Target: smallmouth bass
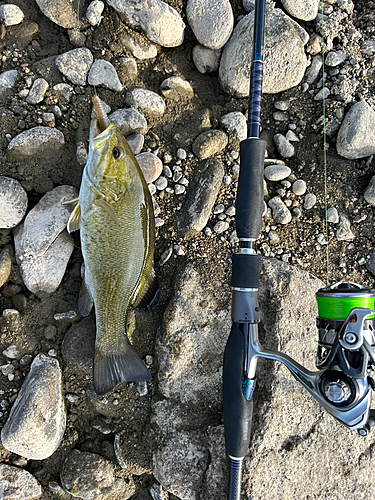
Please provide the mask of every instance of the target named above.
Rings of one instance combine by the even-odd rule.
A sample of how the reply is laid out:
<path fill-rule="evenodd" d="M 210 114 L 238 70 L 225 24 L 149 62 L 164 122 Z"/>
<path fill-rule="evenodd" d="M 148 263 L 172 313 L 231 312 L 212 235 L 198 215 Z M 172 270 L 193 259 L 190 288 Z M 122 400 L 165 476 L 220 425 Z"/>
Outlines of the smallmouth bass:
<path fill-rule="evenodd" d="M 105 394 L 113 389 L 118 383 L 128 381 L 138 382 L 150 380 L 151 376 L 145 364 L 133 348 L 126 334 L 126 319 L 131 305 L 142 308 L 149 303 L 156 291 L 153 266 L 155 225 L 152 200 L 149 190 L 139 166 L 127 142 L 115 125 L 109 121 L 99 97 L 95 96 L 92 101 L 98 118 L 91 121 L 88 159 L 83 173 L 78 200 L 68 222 L 68 232 L 79 229 L 85 269 L 78 305 L 81 315 L 87 316 L 95 304 L 96 334 L 93 373 L 94 390 L 99 394 Z"/>

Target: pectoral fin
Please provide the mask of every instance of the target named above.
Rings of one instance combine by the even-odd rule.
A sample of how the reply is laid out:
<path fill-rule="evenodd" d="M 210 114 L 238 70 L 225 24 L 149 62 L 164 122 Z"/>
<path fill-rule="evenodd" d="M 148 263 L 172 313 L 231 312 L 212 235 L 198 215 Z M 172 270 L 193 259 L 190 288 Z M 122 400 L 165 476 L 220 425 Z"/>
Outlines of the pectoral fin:
<path fill-rule="evenodd" d="M 81 210 L 80 205 L 77 198 L 76 200 L 73 200 L 69 202 L 64 202 L 64 204 L 71 204 L 75 203 L 75 207 L 69 218 L 68 222 L 67 227 L 68 232 L 70 233 L 80 228 L 81 218 Z"/>
<path fill-rule="evenodd" d="M 119 219 L 113 208 L 102 198 L 97 198 L 94 203 L 98 206 L 102 208 L 111 218 L 119 227 L 121 224 Z"/>
<path fill-rule="evenodd" d="M 78 301 L 78 307 L 79 311 L 82 316 L 88 316 L 92 309 L 93 305 L 93 301 L 90 293 L 86 285 L 85 280 L 84 278 L 83 280 Z"/>

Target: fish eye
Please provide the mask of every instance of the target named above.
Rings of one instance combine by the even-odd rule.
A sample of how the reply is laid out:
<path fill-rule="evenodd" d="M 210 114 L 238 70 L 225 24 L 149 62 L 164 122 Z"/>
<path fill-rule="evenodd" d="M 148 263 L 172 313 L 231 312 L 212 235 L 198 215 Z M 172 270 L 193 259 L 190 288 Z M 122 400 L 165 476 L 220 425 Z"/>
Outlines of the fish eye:
<path fill-rule="evenodd" d="M 123 152 L 121 148 L 117 147 L 114 147 L 112 152 L 113 156 L 113 158 L 117 160 L 123 156 Z"/>

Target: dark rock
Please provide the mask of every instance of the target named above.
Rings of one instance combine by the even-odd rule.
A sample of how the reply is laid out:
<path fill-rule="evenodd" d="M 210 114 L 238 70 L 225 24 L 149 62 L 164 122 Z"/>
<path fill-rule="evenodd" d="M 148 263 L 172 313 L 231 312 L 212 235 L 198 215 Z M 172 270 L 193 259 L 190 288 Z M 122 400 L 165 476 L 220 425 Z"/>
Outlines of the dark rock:
<path fill-rule="evenodd" d="M 176 215 L 176 219 L 177 229 L 180 236 L 189 239 L 201 231 L 206 225 L 212 209 L 216 200 L 221 184 L 224 173 L 224 168 L 220 161 L 213 159 L 209 159 L 206 163 L 204 170 L 201 173 L 198 182 L 190 187 L 188 191 L 181 210 Z"/>

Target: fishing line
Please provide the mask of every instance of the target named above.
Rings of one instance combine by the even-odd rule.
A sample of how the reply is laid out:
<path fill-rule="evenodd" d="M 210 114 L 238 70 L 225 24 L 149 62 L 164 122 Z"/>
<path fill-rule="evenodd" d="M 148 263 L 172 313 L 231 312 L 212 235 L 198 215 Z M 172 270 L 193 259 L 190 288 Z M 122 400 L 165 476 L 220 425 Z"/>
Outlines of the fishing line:
<path fill-rule="evenodd" d="M 329 246 L 328 223 L 328 212 L 327 179 L 327 153 L 326 130 L 326 112 L 325 89 L 325 52 L 324 29 L 324 18 L 323 9 L 324 5 L 323 0 L 321 2 L 321 12 L 322 34 L 322 68 L 323 76 L 322 80 L 323 112 L 323 159 L 324 181 L 324 199 L 325 221 L 326 256 L 326 285 L 329 286 Z"/>

